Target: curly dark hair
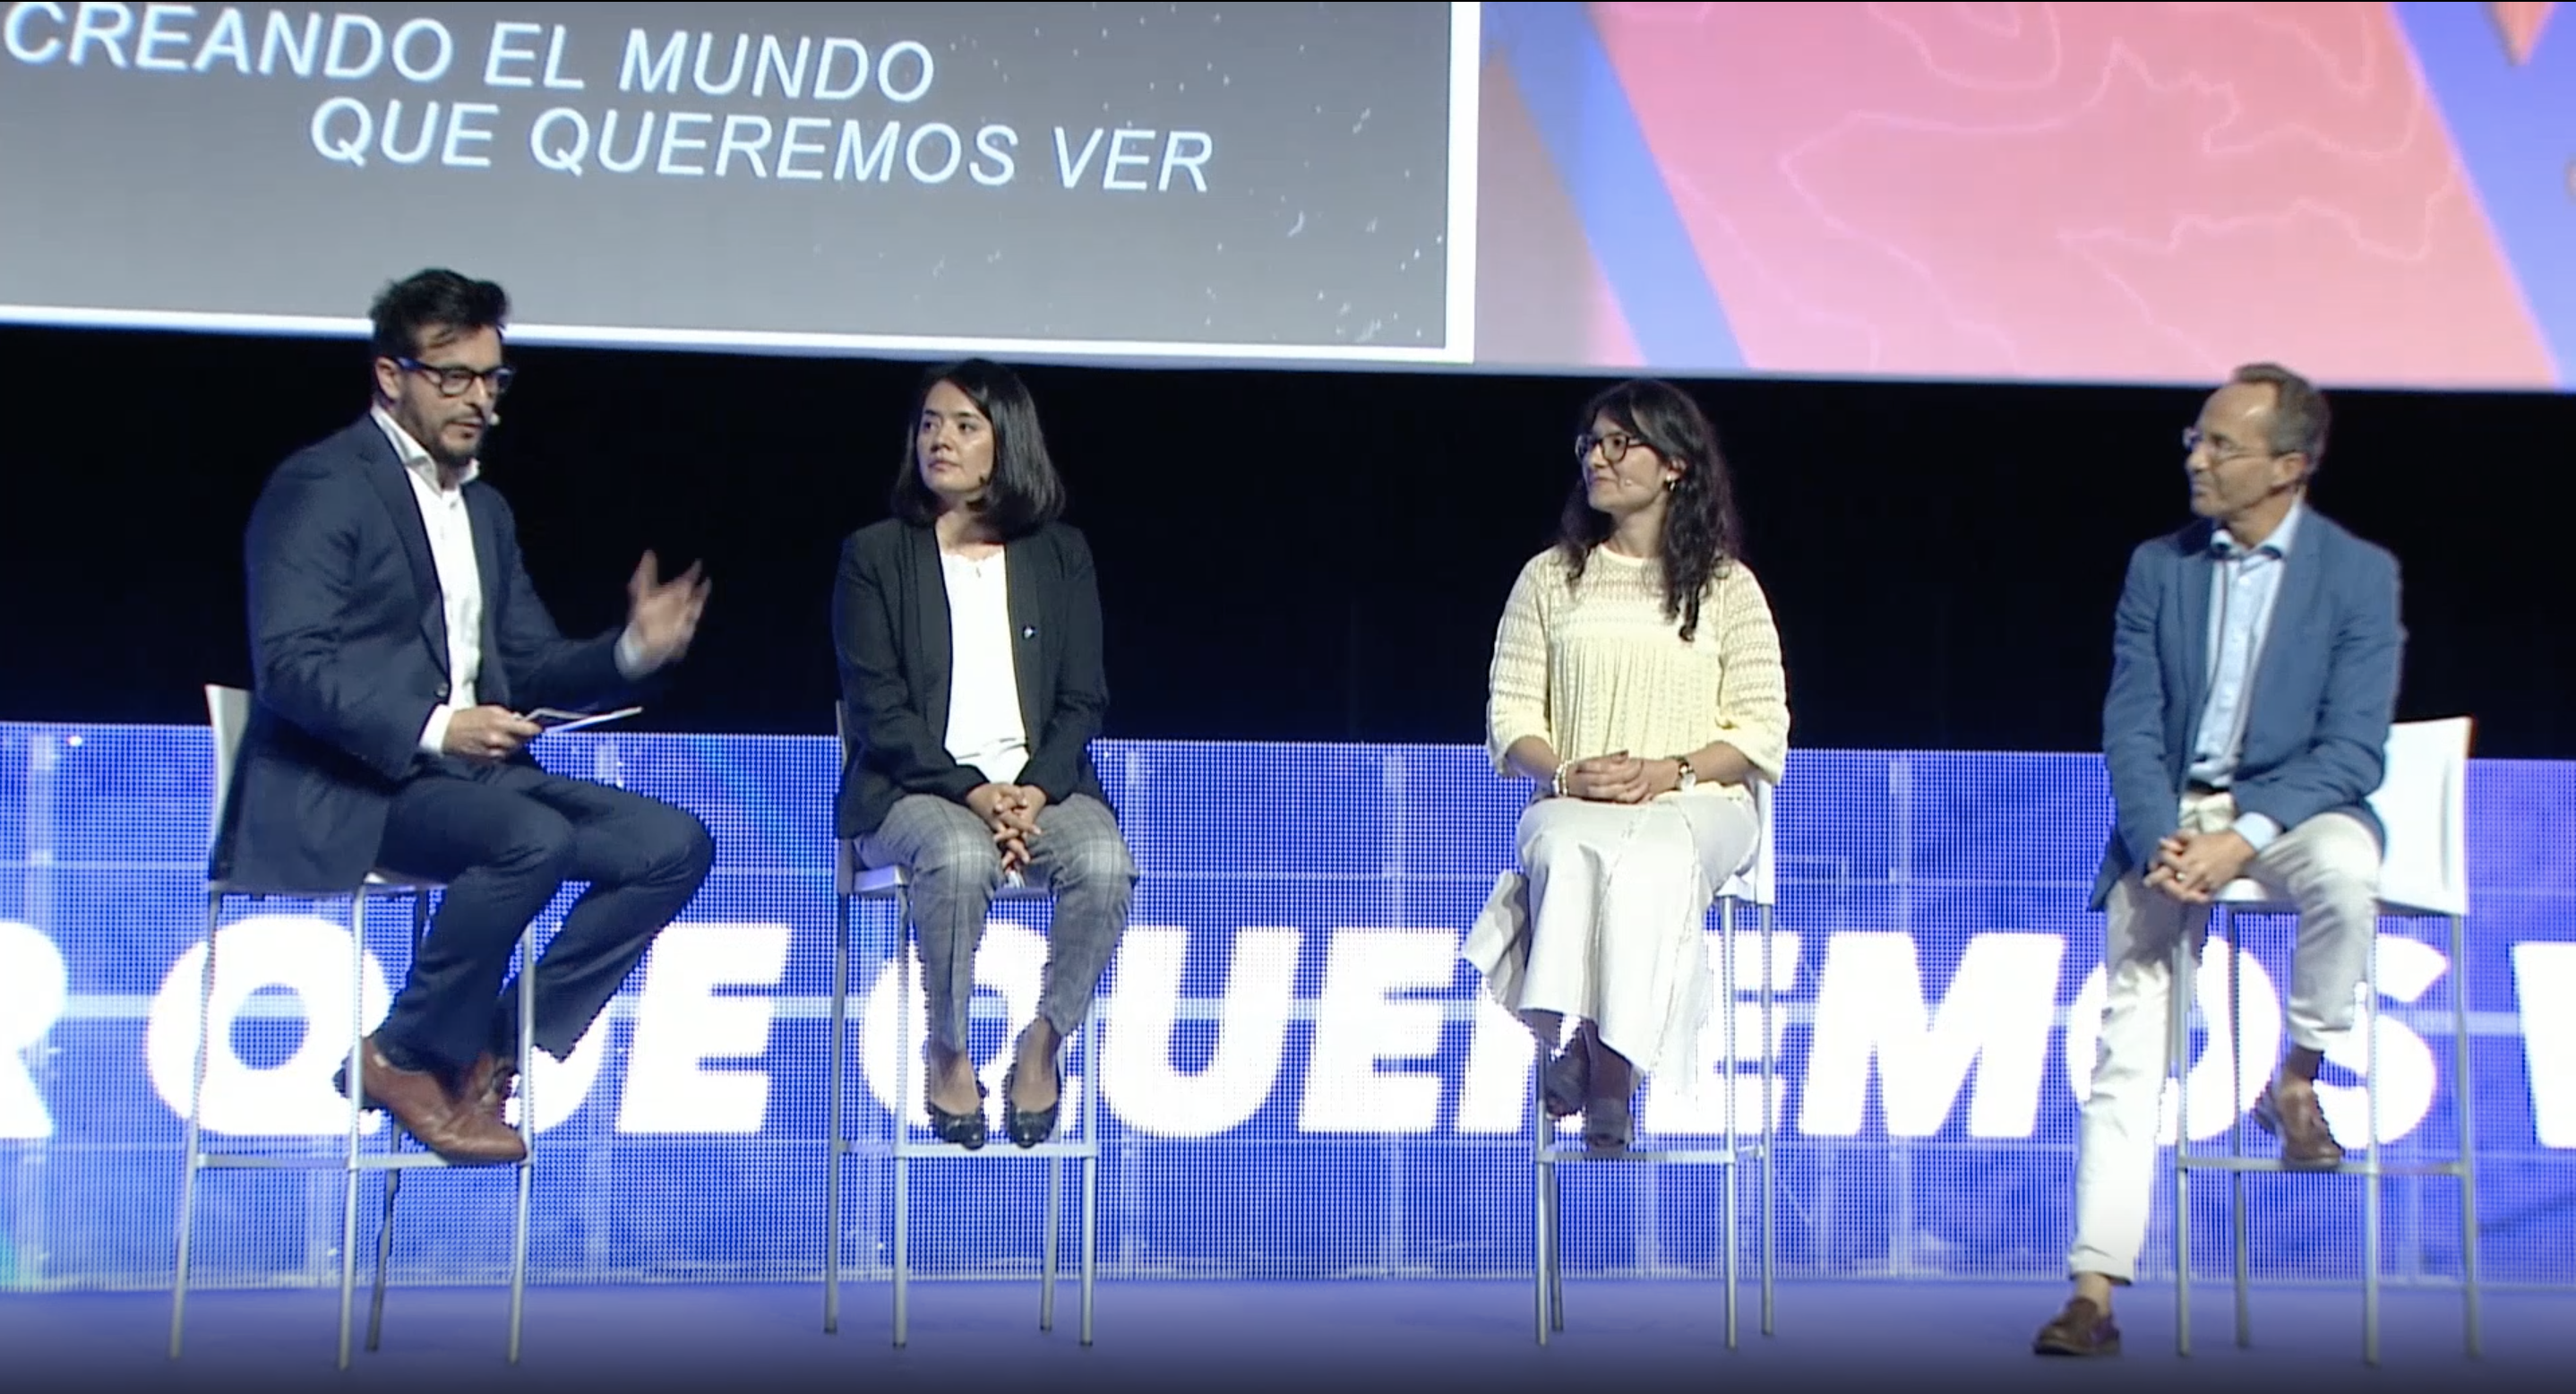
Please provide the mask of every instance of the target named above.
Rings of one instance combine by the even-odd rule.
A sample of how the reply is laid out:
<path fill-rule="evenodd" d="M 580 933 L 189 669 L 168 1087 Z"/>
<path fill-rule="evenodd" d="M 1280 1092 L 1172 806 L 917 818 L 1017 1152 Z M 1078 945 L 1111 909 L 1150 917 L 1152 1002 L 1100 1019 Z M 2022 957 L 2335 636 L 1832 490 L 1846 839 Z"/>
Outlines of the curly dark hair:
<path fill-rule="evenodd" d="M 1741 534 L 1729 470 L 1718 448 L 1715 429 L 1694 400 L 1678 388 L 1658 380 L 1638 378 L 1596 394 L 1583 410 L 1578 431 L 1585 433 L 1604 415 L 1682 472 L 1670 489 L 1661 537 L 1660 558 L 1667 618 L 1680 621 L 1679 637 L 1687 643 L 1695 637 L 1702 597 L 1711 581 L 1739 557 Z M 1561 514 L 1558 546 L 1568 566 L 1570 582 L 1579 582 L 1591 551 L 1611 536 L 1614 520 L 1590 505 L 1580 473 Z"/>

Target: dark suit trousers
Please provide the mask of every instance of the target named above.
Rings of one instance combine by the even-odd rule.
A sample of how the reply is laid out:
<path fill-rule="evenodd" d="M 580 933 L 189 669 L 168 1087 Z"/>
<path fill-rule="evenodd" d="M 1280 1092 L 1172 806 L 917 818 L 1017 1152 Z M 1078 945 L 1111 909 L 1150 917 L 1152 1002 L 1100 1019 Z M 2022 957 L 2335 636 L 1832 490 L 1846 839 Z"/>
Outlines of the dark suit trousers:
<path fill-rule="evenodd" d="M 606 785 L 559 777 L 524 763 L 479 766 L 442 758 L 401 786 L 389 808 L 379 866 L 446 883 L 437 912 L 380 1033 L 424 1063 L 460 1070 L 486 1049 L 505 1057 L 517 1049 L 517 1000 L 502 982 L 519 934 L 569 880 L 590 883 L 539 956 L 536 970 L 533 1046 L 564 1059 L 645 954 L 654 938 L 691 900 L 713 864 L 712 839 L 700 820 L 682 809 Z"/>

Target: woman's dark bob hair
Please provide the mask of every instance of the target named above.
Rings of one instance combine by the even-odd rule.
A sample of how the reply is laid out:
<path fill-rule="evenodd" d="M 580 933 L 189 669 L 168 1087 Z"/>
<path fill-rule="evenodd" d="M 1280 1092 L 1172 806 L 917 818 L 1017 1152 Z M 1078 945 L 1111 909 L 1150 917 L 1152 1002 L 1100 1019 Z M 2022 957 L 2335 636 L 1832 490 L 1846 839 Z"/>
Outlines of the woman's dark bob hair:
<path fill-rule="evenodd" d="M 1009 368 L 986 359 L 972 358 L 929 368 L 920 382 L 907 423 L 901 466 L 891 489 L 890 508 L 895 516 L 915 526 L 929 526 L 941 513 L 941 501 L 922 480 L 919 457 L 920 423 L 929 393 L 943 381 L 967 396 L 990 425 L 993 435 L 993 470 L 985 492 L 972 508 L 1003 542 L 1031 535 L 1062 516 L 1066 489 L 1049 456 L 1033 399 L 1019 377 Z"/>

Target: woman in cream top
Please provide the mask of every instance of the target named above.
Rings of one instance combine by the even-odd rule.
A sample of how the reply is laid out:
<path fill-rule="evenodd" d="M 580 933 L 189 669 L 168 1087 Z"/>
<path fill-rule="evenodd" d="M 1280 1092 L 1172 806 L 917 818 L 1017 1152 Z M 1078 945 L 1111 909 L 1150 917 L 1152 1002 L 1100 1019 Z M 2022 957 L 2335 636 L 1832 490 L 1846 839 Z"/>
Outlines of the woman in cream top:
<path fill-rule="evenodd" d="M 1507 874 L 1464 946 L 1496 1000 L 1521 1016 L 1553 1051 L 1568 1016 L 1578 1025 L 1546 1068 L 1545 1102 L 1553 1117 L 1582 1113 L 1590 1146 L 1617 1151 L 1630 1139 L 1629 1104 L 1639 1074 L 1692 1064 L 1716 994 L 1703 928 L 1714 890 L 1749 861 L 1759 832 L 1748 781 L 1778 782 L 1785 762 L 1789 721 L 1778 637 L 1765 594 L 1738 552 L 1731 487 L 1709 423 L 1689 397 L 1663 382 L 1634 381 L 1606 391 L 1588 407 L 1576 446 L 1582 474 L 1566 507 L 1560 543 L 1523 566 L 1499 624 L 1490 674 L 1488 741 L 1499 772 L 1539 786 L 1516 831 L 1517 875 Z"/>

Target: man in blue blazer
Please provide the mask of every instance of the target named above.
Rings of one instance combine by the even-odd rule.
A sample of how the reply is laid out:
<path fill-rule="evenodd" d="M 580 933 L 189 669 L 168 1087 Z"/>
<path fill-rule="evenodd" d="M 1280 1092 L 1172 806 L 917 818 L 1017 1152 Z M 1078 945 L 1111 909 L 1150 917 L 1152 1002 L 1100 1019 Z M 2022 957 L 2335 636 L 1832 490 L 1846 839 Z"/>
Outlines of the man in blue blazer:
<path fill-rule="evenodd" d="M 372 309 L 374 403 L 365 418 L 290 458 L 271 475 L 250 517 L 245 546 L 255 702 L 209 870 L 242 891 L 348 892 L 376 868 L 445 883 L 438 911 L 383 1024 L 363 1044 L 359 1090 L 432 1149 L 456 1162 L 515 1162 L 525 1147 L 501 1119 L 515 1080 L 518 1018 L 502 980 L 520 932 L 569 879 L 589 882 L 536 966 L 534 1046 L 562 1060 L 710 870 L 712 839 L 694 815 L 630 792 L 546 773 L 524 748 L 540 731 L 522 712 L 614 701 L 685 654 L 709 591 L 696 566 L 665 583 L 649 552 L 629 584 L 630 616 L 620 631 L 568 639 L 556 627 L 522 566 L 512 513 L 476 459 L 513 371 L 502 359 L 507 298 L 500 286 L 433 269 L 388 287 Z"/>
<path fill-rule="evenodd" d="M 2403 648 L 2397 561 L 2310 508 L 2305 495 L 2324 451 L 2329 415 L 2324 396 L 2301 376 L 2272 363 L 2240 367 L 2185 435 L 2193 524 L 2135 549 L 2118 607 L 2103 739 L 2118 819 L 2092 890 L 2091 908 L 2106 910 L 2106 1007 L 2079 1135 L 2072 1299 L 2034 1342 L 2041 1354 L 2108 1355 L 2120 1348 L 2110 1290 L 2131 1281 L 2146 1229 L 2168 1056 L 2172 950 L 2186 935 L 2197 960 L 2215 893 L 2243 876 L 2300 909 L 2286 1053 L 2253 1108 L 2293 1166 L 2331 1168 L 2343 1157 L 2319 1106 L 2314 1081 L 2328 1042 L 2352 1027 L 2376 924 L 2376 890 L 2384 831 L 2365 800 L 2380 785 Z"/>

